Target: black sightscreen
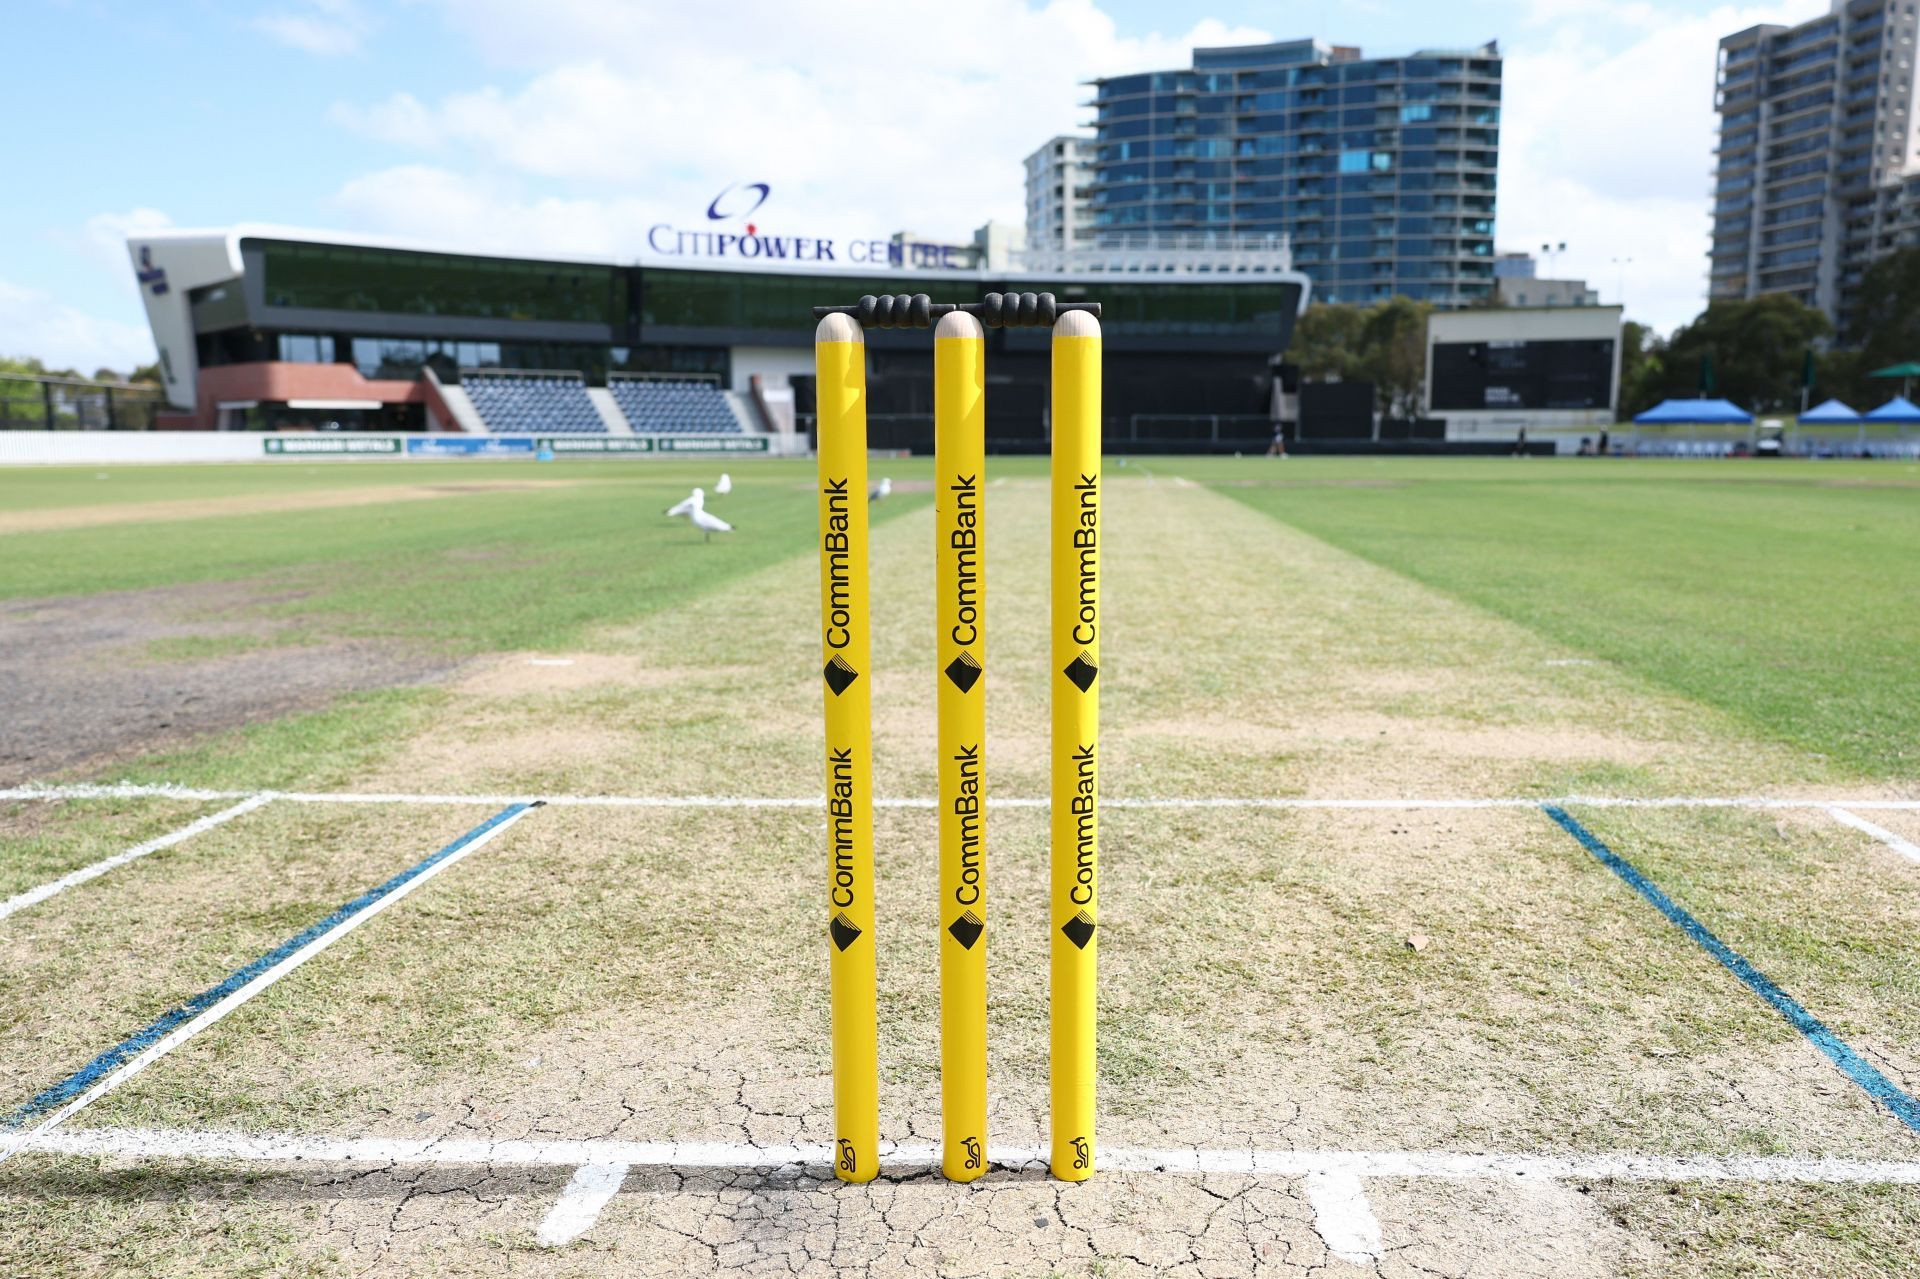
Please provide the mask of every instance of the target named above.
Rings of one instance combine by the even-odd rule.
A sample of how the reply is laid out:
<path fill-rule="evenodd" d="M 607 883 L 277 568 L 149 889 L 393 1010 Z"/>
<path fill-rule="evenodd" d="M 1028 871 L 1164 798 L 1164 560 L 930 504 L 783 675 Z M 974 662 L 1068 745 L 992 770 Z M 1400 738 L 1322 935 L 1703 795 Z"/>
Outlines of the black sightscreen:
<path fill-rule="evenodd" d="M 1610 393 L 1615 343 L 1610 339 L 1503 341 L 1434 344 L 1431 401 L 1433 410 L 1522 409 L 1591 409 L 1611 407 Z"/>

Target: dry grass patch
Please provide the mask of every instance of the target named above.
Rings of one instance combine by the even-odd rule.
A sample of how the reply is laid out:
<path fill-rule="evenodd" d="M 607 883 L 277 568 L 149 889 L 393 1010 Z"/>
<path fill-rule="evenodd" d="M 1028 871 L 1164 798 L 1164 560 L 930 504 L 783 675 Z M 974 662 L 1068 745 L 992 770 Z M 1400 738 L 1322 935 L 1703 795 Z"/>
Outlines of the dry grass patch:
<path fill-rule="evenodd" d="M 377 505 L 499 492 L 517 492 L 577 486 L 578 480 L 515 480 L 509 481 L 392 485 L 326 490 L 61 507 L 0 513 L 0 535 L 93 527 L 130 523 L 154 523 Z"/>
<path fill-rule="evenodd" d="M 226 804 L 156 798 L 134 798 L 67 801 L 0 801 L 0 901 L 183 827 L 199 817 L 223 808 Z"/>
<path fill-rule="evenodd" d="M 1315 541 L 1212 492 L 1124 478 L 1110 482 L 1103 676 L 1104 782 L 1108 795 L 1561 793 L 1572 789 L 1678 793 L 1811 786 L 1805 762 L 1782 747 L 1754 741 L 1721 716 L 1642 685 L 1608 666 L 1549 666 L 1565 654 L 1528 633 Z M 519 791 L 531 754 L 521 735 L 541 740 L 537 777 L 573 776 L 592 789 L 632 792 L 814 794 L 820 754 L 816 563 L 804 554 L 632 627 L 602 632 L 572 667 L 534 667 L 516 653 L 472 677 L 433 736 L 459 747 L 410 746 L 391 771 L 429 789 L 466 784 Z M 1046 500 L 1042 487 L 1010 484 L 988 490 L 988 784 L 1000 795 L 1045 794 L 1047 749 Z M 935 748 L 931 513 L 923 510 L 892 520 L 875 532 L 873 567 L 877 782 L 879 794 L 930 795 Z"/>

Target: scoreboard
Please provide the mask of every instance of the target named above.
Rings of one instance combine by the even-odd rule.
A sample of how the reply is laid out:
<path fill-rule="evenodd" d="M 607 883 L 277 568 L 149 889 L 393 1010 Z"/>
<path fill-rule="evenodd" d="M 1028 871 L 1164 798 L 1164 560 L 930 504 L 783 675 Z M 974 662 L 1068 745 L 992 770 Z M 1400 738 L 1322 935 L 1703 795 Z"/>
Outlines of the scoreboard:
<path fill-rule="evenodd" d="M 1436 342 L 1432 349 L 1430 404 L 1433 411 L 1496 409 L 1609 409 L 1616 341 L 1610 339 L 1512 340 L 1469 342 Z"/>

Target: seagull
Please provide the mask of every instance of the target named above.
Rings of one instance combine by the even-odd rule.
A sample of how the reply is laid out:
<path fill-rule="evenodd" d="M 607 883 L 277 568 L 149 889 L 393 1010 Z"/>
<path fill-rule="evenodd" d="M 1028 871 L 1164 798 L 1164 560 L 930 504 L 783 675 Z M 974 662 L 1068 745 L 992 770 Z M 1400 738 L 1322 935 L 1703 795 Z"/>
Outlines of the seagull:
<path fill-rule="evenodd" d="M 892 490 L 892 482 L 890 477 L 882 477 L 878 484 L 871 487 L 869 491 L 869 501 L 877 501 L 889 496 Z"/>
<path fill-rule="evenodd" d="M 687 515 L 703 510 L 705 494 L 702 488 L 696 487 L 691 492 L 689 496 L 668 509 L 665 513 L 668 517 Z"/>
<path fill-rule="evenodd" d="M 720 477 L 715 487 L 716 494 L 723 495 L 730 493 L 732 485 L 729 473 L 723 473 Z"/>
<path fill-rule="evenodd" d="M 713 532 L 733 532 L 733 526 L 718 517 L 706 512 L 703 507 L 696 505 L 688 515 L 692 523 L 706 534 L 705 540 L 710 542 Z"/>

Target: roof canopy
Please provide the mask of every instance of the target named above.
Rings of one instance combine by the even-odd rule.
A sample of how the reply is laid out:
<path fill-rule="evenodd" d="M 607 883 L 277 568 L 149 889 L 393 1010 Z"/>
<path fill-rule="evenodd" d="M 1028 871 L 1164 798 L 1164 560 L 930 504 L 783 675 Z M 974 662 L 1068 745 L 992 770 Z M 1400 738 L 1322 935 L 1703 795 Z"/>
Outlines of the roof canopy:
<path fill-rule="evenodd" d="M 1871 422 L 1920 423 L 1920 408 L 1903 396 L 1897 396 L 1865 414 L 1865 420 Z"/>
<path fill-rule="evenodd" d="M 1633 419 L 1636 424 L 1745 424 L 1753 422 L 1752 415 L 1729 401 L 1722 399 L 1669 399 L 1638 415 Z"/>
<path fill-rule="evenodd" d="M 1804 424 L 1856 423 L 1862 418 L 1858 412 L 1838 399 L 1831 399 L 1800 415 L 1798 421 Z"/>
<path fill-rule="evenodd" d="M 1867 376 L 1874 378 L 1897 378 L 1920 377 L 1920 363 L 1912 362 L 1905 362 L 1874 371 Z"/>

